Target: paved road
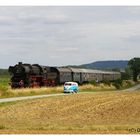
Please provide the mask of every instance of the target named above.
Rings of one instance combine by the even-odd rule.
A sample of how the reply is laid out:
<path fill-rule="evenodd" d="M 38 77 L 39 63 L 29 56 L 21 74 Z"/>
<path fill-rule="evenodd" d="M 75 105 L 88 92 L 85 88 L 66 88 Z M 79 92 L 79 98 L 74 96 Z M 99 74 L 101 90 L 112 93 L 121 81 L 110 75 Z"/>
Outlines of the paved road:
<path fill-rule="evenodd" d="M 18 97 L 6 98 L 0 99 L 0 103 L 9 102 L 22 100 L 33 99 L 42 98 L 47 97 L 60 96 L 64 96 L 69 94 L 59 93 L 61 94 L 56 94 L 42 95 L 30 96 Z"/>
<path fill-rule="evenodd" d="M 71 94 L 58 93 L 56 94 L 42 95 L 30 96 L 20 97 L 16 97 L 8 98 L 0 99 L 0 103 L 9 102 L 18 101 L 23 100 L 34 99 L 47 97 L 60 96 L 64 96 L 69 95 Z M 125 90 L 122 91 L 127 91 L 128 92 L 133 91 L 139 89 L 140 89 L 140 84 L 139 84 L 135 86 L 127 89 Z"/>
<path fill-rule="evenodd" d="M 130 88 L 123 90 L 124 91 L 128 91 L 129 92 L 134 91 L 138 89 L 140 89 L 140 84 L 139 84 L 137 85 L 136 85 Z"/>

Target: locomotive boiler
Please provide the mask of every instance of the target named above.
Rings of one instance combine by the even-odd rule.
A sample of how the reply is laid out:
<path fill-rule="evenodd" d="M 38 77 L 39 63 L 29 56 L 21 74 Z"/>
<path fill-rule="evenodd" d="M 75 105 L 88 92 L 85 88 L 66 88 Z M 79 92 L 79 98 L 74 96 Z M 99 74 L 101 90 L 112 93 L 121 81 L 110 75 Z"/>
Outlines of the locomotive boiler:
<path fill-rule="evenodd" d="M 10 83 L 12 88 L 29 87 L 36 87 L 47 86 L 52 85 L 52 80 L 51 82 L 48 78 L 47 80 L 47 71 L 49 71 L 49 67 L 43 66 L 41 66 L 37 64 L 32 64 L 34 65 L 28 64 L 24 64 L 20 62 L 14 66 L 10 66 L 9 68 L 9 72 L 11 75 L 11 81 Z"/>

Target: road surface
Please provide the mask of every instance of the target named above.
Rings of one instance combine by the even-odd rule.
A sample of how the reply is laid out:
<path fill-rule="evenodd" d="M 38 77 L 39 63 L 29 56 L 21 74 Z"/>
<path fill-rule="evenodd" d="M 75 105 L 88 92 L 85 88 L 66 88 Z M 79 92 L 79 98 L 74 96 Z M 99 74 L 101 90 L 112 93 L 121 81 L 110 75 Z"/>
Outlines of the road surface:
<path fill-rule="evenodd" d="M 60 96 L 64 96 L 69 95 L 71 94 L 58 93 L 56 94 L 42 95 L 31 96 L 19 97 L 6 98 L 0 99 L 0 103 L 10 102 L 23 100 L 34 99 L 47 97 Z M 140 89 L 140 84 L 139 84 L 137 85 L 136 85 L 130 88 L 124 90 L 122 91 L 126 92 L 124 91 L 129 92 L 139 89 Z M 82 93 L 84 93 L 83 91 Z"/>
<path fill-rule="evenodd" d="M 0 99 L 0 103 L 8 102 L 17 101 L 30 99 L 34 99 L 47 97 L 60 96 L 68 95 L 69 94 L 59 93 L 61 94 L 56 94 L 42 95 L 30 96 L 18 97 L 6 98 Z"/>
<path fill-rule="evenodd" d="M 130 88 L 123 90 L 124 91 L 128 91 L 129 92 L 134 91 L 138 89 L 140 89 L 140 84 L 139 84 L 137 85 L 136 85 Z"/>

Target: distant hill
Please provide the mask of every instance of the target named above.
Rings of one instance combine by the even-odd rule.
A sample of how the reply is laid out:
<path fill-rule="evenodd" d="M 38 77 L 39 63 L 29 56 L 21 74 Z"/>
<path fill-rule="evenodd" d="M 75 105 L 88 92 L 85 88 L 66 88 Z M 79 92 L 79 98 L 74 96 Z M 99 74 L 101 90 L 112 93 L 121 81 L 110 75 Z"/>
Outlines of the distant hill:
<path fill-rule="evenodd" d="M 115 60 L 113 61 L 97 61 L 92 63 L 80 65 L 79 67 L 81 67 L 93 69 L 125 69 L 128 63 L 128 61 L 126 60 Z"/>

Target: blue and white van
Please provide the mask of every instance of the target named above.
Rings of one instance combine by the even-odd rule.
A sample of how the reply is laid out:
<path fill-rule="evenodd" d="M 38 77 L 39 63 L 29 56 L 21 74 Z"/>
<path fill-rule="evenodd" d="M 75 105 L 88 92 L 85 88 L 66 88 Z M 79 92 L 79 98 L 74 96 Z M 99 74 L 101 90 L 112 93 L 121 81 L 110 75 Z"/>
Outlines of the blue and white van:
<path fill-rule="evenodd" d="M 64 87 L 64 93 L 77 93 L 78 91 L 78 84 L 75 82 L 65 82 Z"/>

